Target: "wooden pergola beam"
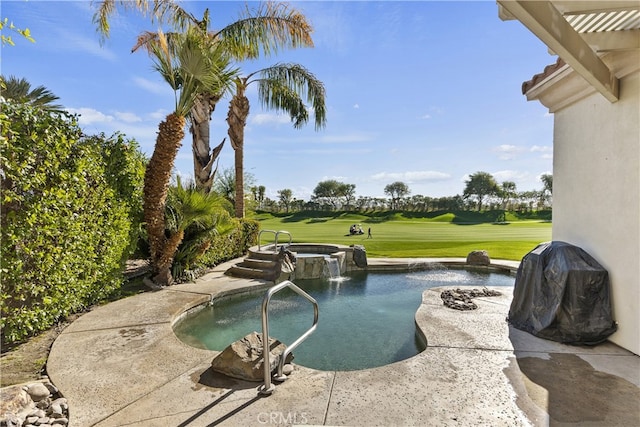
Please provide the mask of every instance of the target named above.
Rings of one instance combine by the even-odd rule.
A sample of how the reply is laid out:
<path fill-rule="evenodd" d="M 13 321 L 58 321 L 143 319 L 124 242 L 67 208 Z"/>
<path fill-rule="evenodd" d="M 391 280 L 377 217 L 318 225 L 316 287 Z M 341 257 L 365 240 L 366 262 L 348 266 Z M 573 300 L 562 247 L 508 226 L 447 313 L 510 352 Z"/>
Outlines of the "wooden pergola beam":
<path fill-rule="evenodd" d="M 547 45 L 549 49 L 557 54 L 610 102 L 616 102 L 619 98 L 619 81 L 607 66 L 585 41 L 571 26 L 557 9 L 548 1 L 497 0 L 498 4 L 524 25 L 542 41 Z M 504 13 L 500 12 L 501 18 Z"/>

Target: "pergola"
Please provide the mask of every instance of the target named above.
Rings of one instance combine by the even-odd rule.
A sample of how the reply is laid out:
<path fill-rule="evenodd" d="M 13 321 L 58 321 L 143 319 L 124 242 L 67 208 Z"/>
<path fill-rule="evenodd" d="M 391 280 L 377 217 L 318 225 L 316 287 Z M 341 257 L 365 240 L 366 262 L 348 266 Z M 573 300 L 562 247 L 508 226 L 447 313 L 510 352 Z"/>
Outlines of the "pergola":
<path fill-rule="evenodd" d="M 597 1 L 563 0 L 537 1 L 507 0 L 498 0 L 499 16 L 502 20 L 517 19 L 549 47 L 550 51 L 559 56 L 610 102 L 616 102 L 619 97 L 619 80 L 601 59 L 599 54 L 616 50 L 640 49 L 640 0 L 613 0 Z M 611 41 L 611 32 L 616 32 L 615 46 Z"/>

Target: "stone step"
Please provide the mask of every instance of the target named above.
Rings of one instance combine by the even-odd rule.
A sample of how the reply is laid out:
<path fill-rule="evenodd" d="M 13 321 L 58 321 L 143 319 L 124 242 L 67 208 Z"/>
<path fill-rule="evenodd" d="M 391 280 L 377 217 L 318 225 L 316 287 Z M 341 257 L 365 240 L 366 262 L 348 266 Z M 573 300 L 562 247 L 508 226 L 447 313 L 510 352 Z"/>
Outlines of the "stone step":
<path fill-rule="evenodd" d="M 236 266 L 244 267 L 253 269 L 268 270 L 273 270 L 277 265 L 276 261 L 263 259 L 246 258 Z"/>
<path fill-rule="evenodd" d="M 259 251 L 249 250 L 248 259 L 252 259 L 269 260 L 275 261 L 277 258 L 278 254 L 273 252 L 274 251 Z"/>
<path fill-rule="evenodd" d="M 234 277 L 246 278 L 251 279 L 274 280 L 275 271 L 271 270 L 267 270 L 251 268 L 235 265 L 228 269 L 225 274 L 230 275 Z"/>

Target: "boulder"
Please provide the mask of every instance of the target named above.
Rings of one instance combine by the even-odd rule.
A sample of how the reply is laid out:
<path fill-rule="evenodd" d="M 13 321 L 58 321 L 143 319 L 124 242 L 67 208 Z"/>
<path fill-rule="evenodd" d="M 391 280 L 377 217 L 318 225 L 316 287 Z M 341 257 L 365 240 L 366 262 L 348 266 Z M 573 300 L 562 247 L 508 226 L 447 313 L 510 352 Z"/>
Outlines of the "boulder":
<path fill-rule="evenodd" d="M 490 265 L 490 258 L 487 251 L 483 250 L 478 250 L 470 252 L 467 256 L 466 263 L 470 265 L 477 265 L 486 266 Z"/>
<path fill-rule="evenodd" d="M 11 386 L 0 389 L 0 425 L 13 426 L 19 426 L 23 424 L 30 411 L 36 407 L 31 397 L 26 390 L 29 387 L 17 385 L 18 386 Z"/>
<path fill-rule="evenodd" d="M 258 382 L 264 379 L 263 339 L 261 335 L 255 331 L 230 345 L 214 358 L 211 365 L 213 370 L 233 378 L 249 381 L 254 381 Z M 270 372 L 275 371 L 280 361 L 280 356 L 286 348 L 284 344 L 273 338 L 269 338 L 269 347 L 270 351 L 269 364 L 269 368 Z M 286 360 L 286 364 L 292 361 L 294 356 L 289 354 Z"/>
<path fill-rule="evenodd" d="M 366 268 L 368 264 L 367 261 L 366 248 L 365 250 L 364 246 L 358 245 L 352 245 L 353 247 L 353 260 L 357 267 L 362 268 Z"/>

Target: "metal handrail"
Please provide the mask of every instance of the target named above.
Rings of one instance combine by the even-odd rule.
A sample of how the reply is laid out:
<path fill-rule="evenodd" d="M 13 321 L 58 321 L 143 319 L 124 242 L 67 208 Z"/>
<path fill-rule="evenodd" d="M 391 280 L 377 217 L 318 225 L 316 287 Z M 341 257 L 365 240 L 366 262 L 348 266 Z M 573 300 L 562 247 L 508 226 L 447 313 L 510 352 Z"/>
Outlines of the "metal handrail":
<path fill-rule="evenodd" d="M 274 253 L 278 253 L 278 244 L 279 240 L 278 238 L 280 234 L 286 234 L 289 236 L 289 240 L 288 245 L 291 245 L 292 241 L 292 235 L 288 231 L 282 230 L 277 231 L 273 230 L 262 230 L 259 232 L 258 239 L 258 249 L 260 252 L 261 248 L 261 236 L 263 232 L 266 233 L 273 233 L 275 242 L 274 245 Z"/>
<path fill-rule="evenodd" d="M 288 245 L 290 246 L 292 242 L 292 234 L 285 230 L 280 230 L 276 232 L 275 243 L 274 251 L 277 252 L 278 248 L 277 249 L 278 243 L 278 236 L 281 234 L 285 234 L 289 236 L 289 238 Z"/>
<path fill-rule="evenodd" d="M 260 252 L 261 248 L 261 235 L 264 233 L 273 233 L 274 235 L 274 240 L 276 237 L 276 231 L 274 230 L 260 230 L 258 237 L 258 249 Z"/>
<path fill-rule="evenodd" d="M 288 287 L 312 303 L 314 307 L 314 318 L 313 325 L 303 334 L 291 344 L 285 348 L 281 356 L 278 364 L 277 373 L 274 378 L 280 381 L 284 381 L 287 377 L 283 375 L 283 369 L 286 358 L 292 351 L 310 335 L 314 332 L 317 326 L 319 310 L 317 301 L 303 290 L 290 281 L 286 280 L 270 288 L 265 295 L 262 305 L 262 324 L 263 356 L 264 384 L 259 391 L 260 394 L 271 395 L 276 388 L 271 382 L 269 334 L 269 329 L 268 306 L 272 296 L 277 292 Z"/>

